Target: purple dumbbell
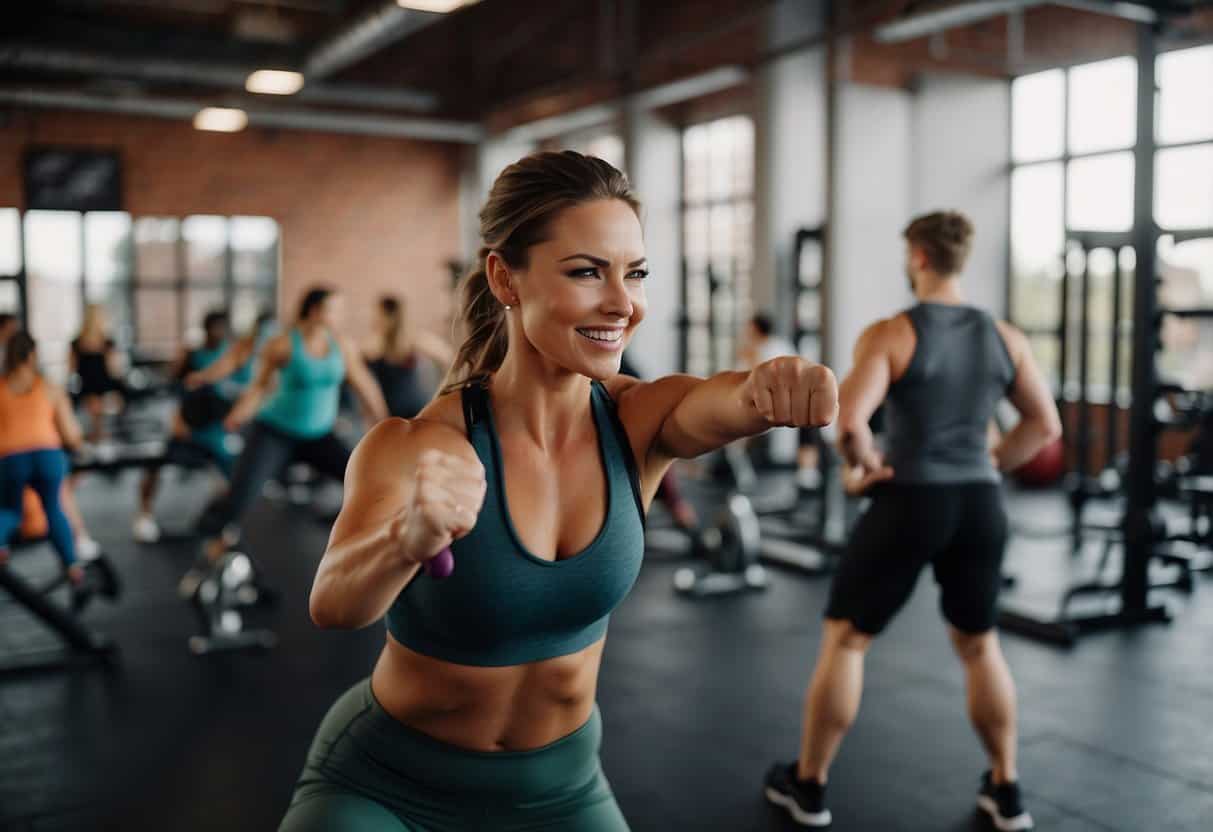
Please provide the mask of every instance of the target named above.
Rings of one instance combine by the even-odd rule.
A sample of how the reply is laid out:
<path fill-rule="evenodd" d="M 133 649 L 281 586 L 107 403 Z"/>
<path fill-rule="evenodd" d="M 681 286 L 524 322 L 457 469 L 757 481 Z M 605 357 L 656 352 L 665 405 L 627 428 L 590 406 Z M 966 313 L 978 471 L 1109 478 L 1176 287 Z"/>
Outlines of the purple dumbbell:
<path fill-rule="evenodd" d="M 442 579 L 451 575 L 454 569 L 454 558 L 449 546 L 442 550 L 433 558 L 425 562 L 423 568 L 427 575 L 435 579 Z"/>

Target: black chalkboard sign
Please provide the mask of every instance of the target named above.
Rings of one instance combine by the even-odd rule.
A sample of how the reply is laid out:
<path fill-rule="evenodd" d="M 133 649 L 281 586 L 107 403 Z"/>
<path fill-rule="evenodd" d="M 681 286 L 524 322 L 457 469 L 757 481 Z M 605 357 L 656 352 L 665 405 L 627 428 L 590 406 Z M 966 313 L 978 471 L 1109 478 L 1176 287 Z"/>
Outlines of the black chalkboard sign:
<path fill-rule="evenodd" d="M 24 180 L 27 209 L 85 211 L 122 210 L 121 166 L 118 152 L 81 148 L 59 147 L 30 147 L 25 153 Z"/>

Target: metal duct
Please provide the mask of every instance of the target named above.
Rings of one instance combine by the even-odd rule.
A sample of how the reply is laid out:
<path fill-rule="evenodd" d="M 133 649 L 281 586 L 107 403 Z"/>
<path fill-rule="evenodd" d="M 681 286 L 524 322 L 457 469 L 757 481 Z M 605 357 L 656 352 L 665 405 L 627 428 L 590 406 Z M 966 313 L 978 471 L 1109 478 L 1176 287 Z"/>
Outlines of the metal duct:
<path fill-rule="evenodd" d="M 873 32 L 874 40 L 883 43 L 896 43 L 914 39 L 950 29 L 968 25 L 1042 4 L 1047 0 L 974 0 L 915 14 L 880 25 Z"/>
<path fill-rule="evenodd" d="M 748 80 L 749 74 L 741 66 L 728 65 L 696 75 L 635 92 L 630 97 L 631 105 L 646 109 L 660 108 L 740 85 Z M 503 135 L 508 141 L 533 142 L 573 133 L 609 122 L 618 116 L 625 99 L 593 105 L 520 125 L 506 130 Z"/>
<path fill-rule="evenodd" d="M 345 26 L 314 49 L 304 61 L 303 72 L 308 82 L 334 74 L 378 51 L 388 45 L 445 17 L 444 14 L 405 9 L 396 4 L 393 0 L 389 0 L 384 5 L 372 10 L 355 21 Z"/>
<path fill-rule="evenodd" d="M 475 123 L 426 119 L 362 115 L 339 112 L 292 109 L 246 109 L 250 126 L 269 127 L 476 144 L 484 138 L 483 129 Z M 0 103 L 28 106 L 116 113 L 178 119 L 191 119 L 201 107 L 197 102 L 178 99 L 123 97 L 115 98 L 85 94 L 26 88 L 0 89 Z"/>
<path fill-rule="evenodd" d="M 1051 4 L 1117 17 L 1136 22 L 1155 23 L 1158 19 L 1157 13 L 1145 3 L 1101 0 L 972 0 L 926 11 L 880 25 L 873 32 L 874 40 L 884 43 L 897 43 L 976 23 L 990 18 L 1022 11 L 1037 6 Z"/>
<path fill-rule="evenodd" d="M 56 73 L 103 77 L 119 77 L 159 83 L 179 83 L 242 89 L 247 76 L 257 67 L 242 67 L 192 62 L 173 59 L 136 59 L 85 51 L 33 45 L 7 43 L 0 46 L 0 66 Z M 295 96 L 302 100 L 357 106 L 363 106 L 431 112 L 439 106 L 437 96 L 429 92 L 341 83 L 309 83 Z"/>

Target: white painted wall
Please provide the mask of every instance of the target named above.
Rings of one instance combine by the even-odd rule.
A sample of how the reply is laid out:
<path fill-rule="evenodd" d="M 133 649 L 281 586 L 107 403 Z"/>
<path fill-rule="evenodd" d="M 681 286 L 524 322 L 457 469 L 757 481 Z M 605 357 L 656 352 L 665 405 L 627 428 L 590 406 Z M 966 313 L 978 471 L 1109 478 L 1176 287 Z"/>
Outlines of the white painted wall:
<path fill-rule="evenodd" d="M 840 378 L 851 366 L 852 346 L 863 329 L 877 318 L 887 316 L 913 303 L 905 275 L 900 234 L 908 219 L 912 201 L 914 157 L 910 141 L 914 122 L 914 99 L 908 91 L 842 82 L 837 89 L 835 137 L 835 181 L 829 221 L 830 271 L 828 361 Z"/>
<path fill-rule="evenodd" d="M 750 294 L 754 309 L 775 312 L 780 331 L 790 332 L 791 311 L 783 300 L 794 277 L 792 260 L 795 232 L 801 228 L 821 225 L 827 215 L 827 138 L 828 134 L 826 50 L 822 48 L 792 53 L 762 66 L 756 76 L 755 125 L 755 191 L 754 266 Z M 770 10 L 766 40 L 773 49 L 820 32 L 824 24 L 825 3 L 809 3 L 802 0 L 782 0 Z"/>
<path fill-rule="evenodd" d="M 840 375 L 850 368 L 853 343 L 866 325 L 914 303 L 904 272 L 904 249 L 900 232 L 913 216 L 935 210 L 955 209 L 966 213 L 976 226 L 974 247 L 962 280 L 967 298 L 999 315 L 1005 314 L 1009 221 L 1009 87 L 1002 81 L 936 74 L 923 78 L 914 92 L 842 82 L 838 88 L 835 158 L 835 186 L 830 218 L 831 272 L 829 362 Z"/>
<path fill-rule="evenodd" d="M 1009 175 L 1006 167 L 1010 156 L 1009 84 L 1003 81 L 962 76 L 934 75 L 924 77 L 914 97 L 913 147 L 915 156 L 912 210 L 914 214 L 949 209 L 963 211 L 973 222 L 976 229 L 973 249 L 962 278 L 966 298 L 1000 316 L 1005 316 L 1009 236 Z"/>
<path fill-rule="evenodd" d="M 535 143 L 527 141 L 512 141 L 507 138 L 490 138 L 480 145 L 477 159 L 478 191 L 480 203 L 484 201 L 497 175 L 506 167 L 534 150 Z"/>
<path fill-rule="evenodd" d="M 679 335 L 676 323 L 680 307 L 681 275 L 681 133 L 679 129 L 650 112 L 628 108 L 624 118 L 625 170 L 643 204 L 642 220 L 650 274 L 645 287 L 648 306 L 645 320 L 636 331 L 628 351 L 628 358 L 649 378 L 674 372 L 678 369 Z"/>
<path fill-rule="evenodd" d="M 756 113 L 755 256 L 751 299 L 756 310 L 775 311 L 780 330 L 786 333 L 791 321 L 789 304 L 783 301 L 794 277 L 792 262 L 795 232 L 800 228 L 818 226 L 825 221 L 827 210 L 827 152 L 826 61 L 824 48 L 783 57 L 764 67 L 759 74 Z"/>
<path fill-rule="evenodd" d="M 497 137 L 488 139 L 470 150 L 464 161 L 460 179 L 460 236 L 465 262 L 470 262 L 475 258 L 482 243 L 479 233 L 479 213 L 497 175 L 506 167 L 534 150 L 535 146 L 530 142 L 520 142 Z"/>

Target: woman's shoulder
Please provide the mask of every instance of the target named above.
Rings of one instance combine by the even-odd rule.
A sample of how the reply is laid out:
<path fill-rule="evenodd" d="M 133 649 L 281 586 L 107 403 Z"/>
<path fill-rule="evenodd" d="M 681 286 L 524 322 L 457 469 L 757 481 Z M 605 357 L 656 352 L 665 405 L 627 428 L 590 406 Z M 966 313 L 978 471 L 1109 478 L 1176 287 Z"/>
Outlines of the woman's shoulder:
<path fill-rule="evenodd" d="M 460 392 L 456 391 L 438 397 L 428 405 L 414 419 L 390 418 L 379 422 L 360 443 L 361 454 L 389 466 L 393 466 L 418 454 L 425 449 L 434 448 L 451 454 L 476 459 L 476 454 L 468 440 L 463 420 Z"/>

